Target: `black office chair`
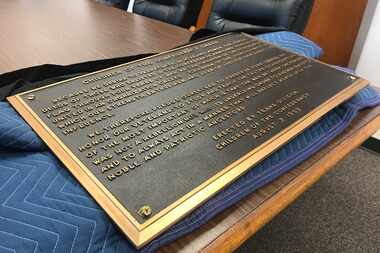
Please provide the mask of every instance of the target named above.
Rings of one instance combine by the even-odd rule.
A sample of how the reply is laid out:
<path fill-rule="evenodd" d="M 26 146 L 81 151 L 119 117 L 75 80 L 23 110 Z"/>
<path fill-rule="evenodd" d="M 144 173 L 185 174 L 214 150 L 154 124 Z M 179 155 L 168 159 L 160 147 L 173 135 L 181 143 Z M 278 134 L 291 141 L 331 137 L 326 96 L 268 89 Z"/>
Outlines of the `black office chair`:
<path fill-rule="evenodd" d="M 127 10 L 128 9 L 129 1 L 129 0 L 120 0 L 119 7 L 124 10 Z"/>
<path fill-rule="evenodd" d="M 232 30 L 250 28 L 261 30 L 272 30 L 284 29 L 298 33 L 302 33 L 304 30 L 310 15 L 315 0 L 214 0 L 212 8 L 206 27 L 208 29 L 217 32 L 224 32 Z"/>
<path fill-rule="evenodd" d="M 188 28 L 196 23 L 197 18 L 203 3 L 203 0 L 135 0 L 133 8 L 133 12 L 141 15 L 149 17 L 182 27 Z M 127 9 L 129 0 L 121 0 L 121 5 L 123 9 Z"/>

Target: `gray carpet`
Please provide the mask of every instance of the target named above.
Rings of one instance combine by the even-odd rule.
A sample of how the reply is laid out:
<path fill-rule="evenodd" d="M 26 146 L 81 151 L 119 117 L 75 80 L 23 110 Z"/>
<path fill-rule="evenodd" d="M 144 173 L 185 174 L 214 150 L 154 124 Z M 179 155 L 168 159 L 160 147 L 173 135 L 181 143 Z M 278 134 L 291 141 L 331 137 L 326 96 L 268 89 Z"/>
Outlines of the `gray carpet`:
<path fill-rule="evenodd" d="M 300 252 L 304 253 L 313 252 L 344 252 L 361 253 L 380 252 L 380 156 L 363 149 L 357 149 L 305 193 L 296 201 L 270 222 L 236 251 L 240 253 L 245 252 L 265 253 L 276 252 Z"/>

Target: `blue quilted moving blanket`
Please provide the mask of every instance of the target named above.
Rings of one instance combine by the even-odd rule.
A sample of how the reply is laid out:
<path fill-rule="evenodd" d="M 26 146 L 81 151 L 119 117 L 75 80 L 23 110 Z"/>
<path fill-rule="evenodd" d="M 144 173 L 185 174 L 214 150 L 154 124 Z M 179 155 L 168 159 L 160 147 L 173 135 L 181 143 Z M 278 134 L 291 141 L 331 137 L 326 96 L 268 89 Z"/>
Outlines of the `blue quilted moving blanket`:
<path fill-rule="evenodd" d="M 30 128 L 6 102 L 0 102 L 0 252 L 118 252 L 151 252 L 160 247 L 195 229 L 217 214 L 265 184 L 291 169 L 317 151 L 345 129 L 361 109 L 379 104 L 380 98 L 371 87 L 367 87 L 346 103 L 332 110 L 315 124 L 255 167 L 230 186 L 226 188 L 153 241 L 140 250 L 136 250 L 130 242 L 122 235 L 104 212 L 54 156 Z M 285 32 L 260 35 L 262 39 L 276 43 L 280 46 L 309 57 L 319 57 L 323 51 L 313 43 L 296 34 Z"/>

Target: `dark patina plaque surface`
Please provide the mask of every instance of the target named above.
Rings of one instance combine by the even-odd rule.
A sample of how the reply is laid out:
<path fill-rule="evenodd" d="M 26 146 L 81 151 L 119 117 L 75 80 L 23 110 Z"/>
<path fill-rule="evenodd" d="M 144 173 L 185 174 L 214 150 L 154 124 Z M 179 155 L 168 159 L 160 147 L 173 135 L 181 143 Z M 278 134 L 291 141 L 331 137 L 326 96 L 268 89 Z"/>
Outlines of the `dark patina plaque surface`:
<path fill-rule="evenodd" d="M 267 147 L 266 156 L 272 152 L 335 106 L 352 95 L 367 83 L 363 80 L 307 58 L 288 52 L 244 34 L 235 33 L 221 36 L 155 56 L 21 94 L 9 100 L 85 187 L 123 229 L 123 222 L 110 208 L 113 204 L 128 215 L 129 222 L 136 225 L 136 231 L 144 231 L 144 224 L 151 224 L 177 208 L 183 208 L 182 215 L 175 215 L 152 235 L 134 239 L 132 232 L 130 236 L 137 246 L 145 243 L 200 203 L 193 203 L 192 207 L 180 207 L 183 202 L 228 171 L 238 167 L 241 175 L 249 166 L 239 167 L 243 157 L 261 147 Z M 229 176 L 220 183 L 218 190 L 235 180 L 237 176 Z M 277 138 L 285 134 L 289 136 L 285 141 Z M 215 190 L 207 193 L 204 200 L 214 194 Z M 105 190 L 93 186 L 100 183 Z M 96 195 L 102 191 L 104 196 Z M 128 227 L 122 231 L 128 233 Z"/>

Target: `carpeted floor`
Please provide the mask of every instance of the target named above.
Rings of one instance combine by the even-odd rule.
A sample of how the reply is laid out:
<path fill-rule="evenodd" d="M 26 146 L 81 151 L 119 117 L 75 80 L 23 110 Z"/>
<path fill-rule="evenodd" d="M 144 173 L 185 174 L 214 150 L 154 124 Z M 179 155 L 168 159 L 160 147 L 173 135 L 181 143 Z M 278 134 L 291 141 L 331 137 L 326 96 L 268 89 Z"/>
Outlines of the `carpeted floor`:
<path fill-rule="evenodd" d="M 333 252 L 341 252 L 364 253 L 380 252 L 380 155 L 363 149 L 357 149 L 306 192 L 295 202 L 269 223 L 235 252 L 242 253 L 249 252 L 261 253 L 282 252 L 286 253 Z"/>

